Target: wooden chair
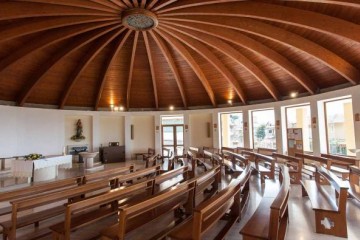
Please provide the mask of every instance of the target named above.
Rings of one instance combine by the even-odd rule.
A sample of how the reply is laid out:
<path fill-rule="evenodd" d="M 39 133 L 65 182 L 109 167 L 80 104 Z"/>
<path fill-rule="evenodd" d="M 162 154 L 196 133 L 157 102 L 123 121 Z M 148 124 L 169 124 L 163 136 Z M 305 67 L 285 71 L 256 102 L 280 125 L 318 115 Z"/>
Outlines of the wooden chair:
<path fill-rule="evenodd" d="M 243 227 L 240 232 L 242 235 L 244 240 L 262 239 L 281 240 L 285 238 L 286 231 L 288 224 L 288 203 L 290 187 L 290 177 L 288 173 L 288 168 L 285 166 L 280 166 L 280 180 L 281 184 L 280 189 L 275 197 L 263 197 L 258 207 L 254 213 L 251 217 Z"/>
<path fill-rule="evenodd" d="M 319 233 L 332 235 L 340 237 L 347 237 L 346 205 L 347 202 L 348 188 L 345 183 L 340 180 L 336 175 L 319 164 L 316 165 L 315 180 L 308 180 L 302 181 L 302 196 L 308 196 L 315 214 L 316 232 Z M 337 199 L 333 196 L 329 195 L 327 191 L 322 187 L 326 184 L 330 184 L 334 189 L 336 193 Z"/>

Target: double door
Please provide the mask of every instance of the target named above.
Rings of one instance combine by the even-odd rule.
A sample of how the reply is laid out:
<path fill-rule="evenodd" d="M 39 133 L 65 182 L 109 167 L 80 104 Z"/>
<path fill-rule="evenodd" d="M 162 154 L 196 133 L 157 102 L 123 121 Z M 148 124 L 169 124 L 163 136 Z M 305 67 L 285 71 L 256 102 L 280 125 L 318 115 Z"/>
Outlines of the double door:
<path fill-rule="evenodd" d="M 184 142 L 183 138 L 184 136 L 184 126 L 182 125 L 162 125 L 162 148 L 165 148 L 170 150 L 176 155 L 183 155 L 184 147 Z"/>

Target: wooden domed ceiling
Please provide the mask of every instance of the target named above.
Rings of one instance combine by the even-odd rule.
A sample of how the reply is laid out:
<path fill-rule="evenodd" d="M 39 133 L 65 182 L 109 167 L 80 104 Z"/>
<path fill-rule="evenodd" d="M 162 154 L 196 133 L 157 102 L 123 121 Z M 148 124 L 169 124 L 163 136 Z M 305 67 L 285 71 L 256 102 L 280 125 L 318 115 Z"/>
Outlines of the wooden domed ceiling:
<path fill-rule="evenodd" d="M 236 105 L 249 104 L 261 101 L 277 101 L 288 97 L 291 91 L 306 95 L 315 94 L 322 90 L 359 84 L 360 78 L 360 3 L 356 0 L 290 0 L 284 1 L 202 0 L 7 0 L 0 2 L 0 100 L 14 102 L 21 106 L 32 104 L 54 105 L 60 108 L 85 107 L 94 109 L 107 108 L 112 104 L 123 106 L 128 110 L 167 109 L 170 105 L 183 109 L 226 105 L 229 99 Z"/>

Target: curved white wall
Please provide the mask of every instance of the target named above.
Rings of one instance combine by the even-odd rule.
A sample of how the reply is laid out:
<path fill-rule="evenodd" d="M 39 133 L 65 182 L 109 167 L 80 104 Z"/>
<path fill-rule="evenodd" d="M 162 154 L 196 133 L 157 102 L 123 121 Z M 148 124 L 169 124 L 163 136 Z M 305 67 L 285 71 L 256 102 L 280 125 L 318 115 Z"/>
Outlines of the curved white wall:
<path fill-rule="evenodd" d="M 351 96 L 353 100 L 353 114 L 360 113 L 360 85 L 354 87 L 338 90 L 309 97 L 269 103 L 236 107 L 201 110 L 195 110 L 167 112 L 101 112 L 43 109 L 27 108 L 8 106 L 0 106 L 0 156 L 12 156 L 28 154 L 34 152 L 41 153 L 45 155 L 60 154 L 64 146 L 71 144 L 79 144 L 69 140 L 71 120 L 80 118 L 85 120 L 84 133 L 92 151 L 97 151 L 100 145 L 108 141 L 118 141 L 125 144 L 128 159 L 134 153 L 154 146 L 159 153 L 161 143 L 160 131 L 155 130 L 156 126 L 160 126 L 160 115 L 184 114 L 185 124 L 189 126 L 189 130 L 184 133 L 185 148 L 194 143 L 211 143 L 215 147 L 219 147 L 219 129 L 213 129 L 214 123 L 219 126 L 218 112 L 242 111 L 244 115 L 244 121 L 249 123 L 249 110 L 275 108 L 275 119 L 281 121 L 281 127 L 276 131 L 278 152 L 283 151 L 283 141 L 281 132 L 285 128 L 282 123 L 282 107 L 287 106 L 307 103 L 311 104 L 311 115 L 318 119 L 317 124 L 321 123 L 321 109 L 322 105 L 318 101 L 344 96 Z M 202 125 L 201 118 L 206 118 L 208 122 L 212 122 L 211 139 L 201 139 L 191 136 L 196 128 Z M 313 146 L 315 154 L 319 154 L 323 148 L 320 138 L 323 134 L 317 125 L 313 132 Z M 360 149 L 360 122 L 354 122 L 356 147 Z M 130 139 L 130 125 L 140 125 L 142 132 L 136 132 L 135 141 Z M 246 148 L 250 145 L 249 128 L 244 131 Z M 141 147 L 136 140 L 141 134 L 147 135 L 140 140 Z M 206 128 L 205 121 L 202 127 Z M 192 129 L 191 122 L 195 125 Z"/>

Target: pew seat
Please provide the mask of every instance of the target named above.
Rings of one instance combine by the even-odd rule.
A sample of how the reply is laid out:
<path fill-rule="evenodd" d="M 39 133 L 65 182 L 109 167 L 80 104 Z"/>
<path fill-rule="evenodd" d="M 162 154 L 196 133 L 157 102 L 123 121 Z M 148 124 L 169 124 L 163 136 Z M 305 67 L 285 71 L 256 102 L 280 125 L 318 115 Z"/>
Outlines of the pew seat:
<path fill-rule="evenodd" d="M 316 232 L 341 237 L 347 237 L 346 207 L 348 188 L 345 183 L 340 180 L 336 175 L 319 164 L 316 167 L 315 180 L 309 180 L 301 181 L 302 187 L 302 196 L 308 196 L 315 214 Z M 332 187 L 335 191 L 334 195 L 330 194 L 324 186 Z M 334 196 L 338 196 L 338 199 Z"/>

